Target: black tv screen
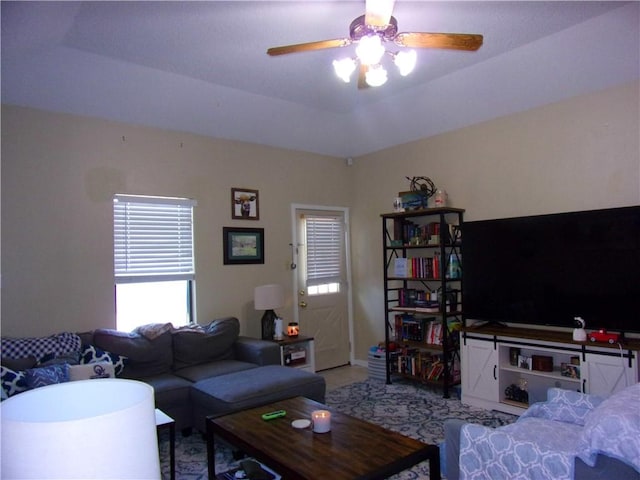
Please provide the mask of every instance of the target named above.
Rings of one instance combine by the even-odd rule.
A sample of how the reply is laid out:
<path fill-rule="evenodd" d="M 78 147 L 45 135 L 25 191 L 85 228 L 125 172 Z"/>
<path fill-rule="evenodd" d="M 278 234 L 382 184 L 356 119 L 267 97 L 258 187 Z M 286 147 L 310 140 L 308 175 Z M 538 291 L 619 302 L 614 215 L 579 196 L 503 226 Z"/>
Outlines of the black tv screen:
<path fill-rule="evenodd" d="M 584 319 L 588 330 L 604 328 L 618 332 L 640 332 L 640 207 L 621 208 L 466 222 L 463 228 L 462 264 L 463 268 L 462 297 L 465 319 L 492 322 L 574 327 L 574 317 L 580 316 Z"/>

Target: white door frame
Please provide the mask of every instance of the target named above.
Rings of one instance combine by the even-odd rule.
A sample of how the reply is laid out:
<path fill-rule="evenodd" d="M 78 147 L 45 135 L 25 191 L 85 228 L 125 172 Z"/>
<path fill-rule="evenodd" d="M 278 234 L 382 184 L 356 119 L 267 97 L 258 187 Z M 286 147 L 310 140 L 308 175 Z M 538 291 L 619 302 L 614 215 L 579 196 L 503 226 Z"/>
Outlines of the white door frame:
<path fill-rule="evenodd" d="M 349 361 L 353 366 L 355 361 L 354 352 L 353 306 L 352 281 L 350 247 L 350 226 L 349 207 L 326 206 L 303 204 L 291 204 L 292 261 L 292 265 L 297 264 L 298 260 L 297 254 L 299 241 L 298 242 L 297 220 L 296 211 L 300 209 L 309 210 L 313 210 L 341 212 L 344 218 L 345 246 L 345 252 L 347 291 L 347 310 L 349 341 Z M 298 294 L 298 278 L 296 270 L 292 268 L 293 283 L 292 297 L 294 300 L 293 310 L 294 314 L 294 321 L 299 323 L 299 309 L 297 304 Z"/>

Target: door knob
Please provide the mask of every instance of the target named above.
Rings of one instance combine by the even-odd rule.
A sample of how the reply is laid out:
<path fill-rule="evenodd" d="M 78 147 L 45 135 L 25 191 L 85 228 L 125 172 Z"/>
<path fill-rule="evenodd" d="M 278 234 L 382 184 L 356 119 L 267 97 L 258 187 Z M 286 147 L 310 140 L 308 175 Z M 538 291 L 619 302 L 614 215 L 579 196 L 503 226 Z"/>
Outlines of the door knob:
<path fill-rule="evenodd" d="M 300 295 L 298 296 L 304 296 L 305 294 L 305 290 L 299 290 L 298 294 Z"/>
<path fill-rule="evenodd" d="M 305 308 L 307 307 L 307 303 L 305 301 L 301 301 L 300 300 L 299 305 L 301 308 Z"/>

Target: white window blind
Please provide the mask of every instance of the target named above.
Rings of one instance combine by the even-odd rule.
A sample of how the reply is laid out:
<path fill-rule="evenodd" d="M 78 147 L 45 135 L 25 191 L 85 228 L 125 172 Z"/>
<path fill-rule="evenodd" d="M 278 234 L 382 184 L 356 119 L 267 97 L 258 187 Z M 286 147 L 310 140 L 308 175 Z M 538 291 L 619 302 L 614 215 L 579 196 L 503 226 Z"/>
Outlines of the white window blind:
<path fill-rule="evenodd" d="M 193 280 L 195 276 L 193 245 L 193 208 L 195 201 L 183 198 L 137 196 L 129 195 L 115 195 L 114 200 L 114 267 L 116 283 L 145 282 L 171 280 Z"/>
<path fill-rule="evenodd" d="M 340 282 L 341 278 L 341 266 L 343 235 L 343 223 L 342 218 L 317 216 L 305 216 L 307 276 L 307 285 L 311 286 L 329 283 Z"/>

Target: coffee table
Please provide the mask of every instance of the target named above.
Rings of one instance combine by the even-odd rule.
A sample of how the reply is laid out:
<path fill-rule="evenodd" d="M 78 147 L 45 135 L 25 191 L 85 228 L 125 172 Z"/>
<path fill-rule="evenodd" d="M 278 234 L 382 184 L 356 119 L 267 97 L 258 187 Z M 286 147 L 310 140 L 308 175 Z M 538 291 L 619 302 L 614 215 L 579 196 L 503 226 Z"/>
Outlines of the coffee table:
<path fill-rule="evenodd" d="M 440 480 L 439 448 L 435 445 L 429 445 L 373 424 L 333 410 L 325 405 L 303 397 L 297 397 L 219 417 L 207 417 L 206 424 L 209 479 L 215 479 L 214 435 L 220 437 L 274 470 L 286 480 L 299 479 L 313 480 L 329 478 L 337 480 L 370 479 L 382 479 L 406 469 L 424 460 L 429 460 L 430 480 Z M 292 420 L 311 417 L 311 411 L 320 409 L 331 410 L 331 431 L 323 434 L 314 433 L 311 428 L 297 429 L 291 426 Z M 269 421 L 262 420 L 261 414 L 284 409 L 288 415 Z"/>

